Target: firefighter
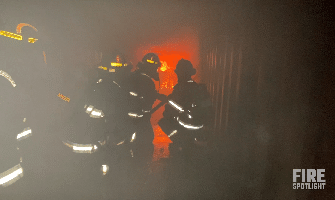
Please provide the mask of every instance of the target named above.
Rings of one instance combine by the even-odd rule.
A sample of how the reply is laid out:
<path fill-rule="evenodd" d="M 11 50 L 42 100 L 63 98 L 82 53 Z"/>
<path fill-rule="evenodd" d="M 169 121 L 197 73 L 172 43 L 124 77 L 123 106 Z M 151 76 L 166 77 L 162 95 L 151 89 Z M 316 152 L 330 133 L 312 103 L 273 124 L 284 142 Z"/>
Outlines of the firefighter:
<path fill-rule="evenodd" d="M 132 150 L 133 156 L 138 164 L 140 162 L 145 163 L 149 163 L 153 153 L 153 146 L 152 142 L 154 138 L 153 130 L 150 122 L 151 114 L 152 107 L 156 99 L 162 98 L 166 97 L 157 93 L 153 79 L 154 80 L 158 81 L 159 77 L 158 70 L 161 65 L 159 58 L 156 54 L 152 53 L 148 53 L 143 57 L 142 61 L 138 63 L 136 71 L 132 72 L 129 79 L 127 83 L 127 91 L 129 91 L 131 98 L 128 105 L 128 116 L 132 118 L 132 122 L 130 123 L 132 128 L 127 129 L 132 132 L 134 141 L 132 145 Z"/>
<path fill-rule="evenodd" d="M 167 133 L 170 138 L 173 142 L 170 146 L 171 157 L 181 154 L 186 160 L 190 159 L 190 154 L 195 143 L 198 144 L 201 139 L 205 142 L 206 135 L 204 132 L 205 128 L 210 127 L 209 124 L 211 120 L 211 104 L 210 97 L 204 85 L 196 83 L 191 77 L 196 74 L 196 69 L 194 69 L 192 63 L 187 60 L 181 59 L 176 66 L 175 72 L 178 78 L 178 82 L 175 86 L 172 94 L 168 96 L 168 104 L 165 106 L 165 110 L 163 114 L 163 119 L 158 123 L 166 134 Z"/>

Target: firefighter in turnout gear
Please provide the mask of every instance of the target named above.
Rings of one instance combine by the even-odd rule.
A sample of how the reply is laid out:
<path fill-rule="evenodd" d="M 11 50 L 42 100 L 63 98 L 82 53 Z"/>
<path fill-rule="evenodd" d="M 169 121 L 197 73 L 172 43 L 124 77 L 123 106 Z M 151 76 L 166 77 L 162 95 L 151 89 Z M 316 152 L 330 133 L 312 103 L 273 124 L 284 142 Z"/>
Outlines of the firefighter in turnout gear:
<path fill-rule="evenodd" d="M 211 104 L 210 97 L 206 89 L 205 85 L 199 84 L 192 80 L 192 76 L 196 74 L 196 71 L 190 61 L 181 59 L 176 66 L 175 72 L 178 78 L 178 82 L 175 86 L 172 94 L 168 96 L 168 102 L 165 107 L 165 110 L 163 114 L 163 119 L 160 120 L 159 124 L 164 132 L 168 135 L 173 142 L 170 147 L 171 156 L 178 155 L 182 150 L 185 159 L 189 159 L 189 156 L 195 143 L 197 144 L 201 141 L 205 141 L 206 135 L 206 129 L 208 128 L 211 121 Z"/>
<path fill-rule="evenodd" d="M 161 63 L 157 55 L 153 53 L 148 53 L 143 57 L 142 61 L 138 63 L 137 70 L 132 73 L 126 84 L 122 85 L 127 85 L 126 88 L 130 95 L 130 100 L 128 104 L 127 109 L 128 118 L 131 118 L 130 126 L 128 126 L 128 131 L 132 133 L 132 141 L 134 141 L 131 145 L 132 153 L 135 160 L 143 163 L 144 162 L 149 163 L 153 153 L 153 146 L 152 142 L 154 138 L 153 130 L 150 122 L 152 106 L 156 99 L 160 98 L 161 95 L 157 93 L 153 79 L 157 81 L 159 78 L 158 70 L 161 65 Z"/>

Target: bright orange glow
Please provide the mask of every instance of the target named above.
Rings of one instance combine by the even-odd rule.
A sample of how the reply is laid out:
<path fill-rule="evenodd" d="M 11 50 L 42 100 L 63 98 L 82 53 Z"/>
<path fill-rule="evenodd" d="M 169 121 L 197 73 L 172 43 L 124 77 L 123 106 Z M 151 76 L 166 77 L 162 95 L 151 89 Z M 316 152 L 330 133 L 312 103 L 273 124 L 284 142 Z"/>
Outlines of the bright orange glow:
<path fill-rule="evenodd" d="M 154 148 L 153 159 L 151 160 L 155 161 L 159 160 L 161 158 L 168 158 L 170 153 L 169 150 L 169 143 L 163 142 L 159 143 L 156 143 L 154 146 Z"/>
<path fill-rule="evenodd" d="M 29 24 L 25 23 L 20 23 L 19 25 L 18 23 L 16 30 L 19 35 L 21 33 L 21 29 L 26 26 L 28 26 L 32 28 L 37 32 L 38 30 L 33 26 Z"/>
<path fill-rule="evenodd" d="M 135 56 L 133 59 L 135 63 L 141 61 L 144 55 L 148 53 L 156 53 L 159 57 L 160 61 L 166 62 L 166 65 L 170 67 L 172 71 L 174 70 L 179 60 L 183 58 L 187 60 L 190 60 L 193 65 L 195 69 L 198 69 L 199 63 L 199 43 L 197 33 L 190 29 L 185 28 L 185 29 L 177 31 L 176 30 L 176 34 L 165 40 L 160 43 L 157 42 L 153 44 L 155 41 L 151 44 L 144 45 L 137 49 L 135 49 Z M 193 78 L 196 82 L 200 82 L 200 77 L 196 74 Z"/>
<path fill-rule="evenodd" d="M 179 30 L 175 35 L 164 41 L 159 44 L 152 44 L 141 46 L 135 53 L 137 61 L 140 61 L 145 54 L 150 53 L 156 53 L 159 57 L 161 62 L 161 66 L 158 72 L 159 72 L 160 81 L 155 82 L 157 91 L 162 94 L 168 95 L 172 93 L 174 87 L 177 83 L 177 77 L 174 71 L 177 64 L 180 59 L 190 60 L 196 70 L 199 64 L 199 43 L 197 34 L 190 29 Z M 153 158 L 153 160 L 158 160 L 161 158 L 169 157 L 169 153 L 168 149 L 169 143 L 173 143 L 172 142 L 169 137 L 163 132 L 161 128 L 158 124 L 158 121 L 162 118 L 165 107 L 163 106 L 151 115 L 151 123 L 154 131 L 155 137 L 153 141 L 155 148 Z M 200 82 L 200 78 L 196 74 L 193 78 L 196 82 Z M 157 99 L 153 106 L 154 107 L 161 102 Z"/>
<path fill-rule="evenodd" d="M 173 69 L 167 65 L 168 64 L 164 61 L 162 61 L 162 65 L 159 72 L 160 81 L 160 85 L 159 86 L 157 85 L 159 88 L 159 93 L 167 95 L 171 94 L 173 90 L 173 87 L 177 84 L 178 80 L 176 74 L 174 73 L 174 69 Z"/>
<path fill-rule="evenodd" d="M 159 125 L 155 124 L 154 129 L 155 137 L 153 141 L 154 144 L 165 143 L 172 143 L 172 142 L 169 137 L 166 137 L 168 136 L 164 133 Z"/>
<path fill-rule="evenodd" d="M 166 62 L 162 61 L 161 62 L 161 66 L 159 70 L 163 72 L 167 70 L 168 68 L 168 66 Z"/>

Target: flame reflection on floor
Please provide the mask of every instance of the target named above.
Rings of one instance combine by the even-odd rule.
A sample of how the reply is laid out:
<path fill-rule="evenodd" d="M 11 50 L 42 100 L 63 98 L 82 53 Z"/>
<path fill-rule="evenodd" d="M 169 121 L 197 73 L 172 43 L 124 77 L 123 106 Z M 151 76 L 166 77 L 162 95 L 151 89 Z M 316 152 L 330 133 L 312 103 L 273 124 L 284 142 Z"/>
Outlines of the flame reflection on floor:
<path fill-rule="evenodd" d="M 155 137 L 153 141 L 154 146 L 153 161 L 156 161 L 160 159 L 161 158 L 168 158 L 169 156 L 169 150 L 168 148 L 170 143 L 172 143 L 172 142 L 167 135 L 166 135 L 158 124 L 158 121 L 163 117 L 164 107 L 163 105 L 162 107 L 155 112 L 151 117 L 151 123 L 154 131 Z M 161 102 L 158 100 L 157 99 L 153 106 L 157 106 L 156 105 Z"/>
<path fill-rule="evenodd" d="M 155 82 L 157 91 L 162 94 L 167 95 L 171 94 L 175 85 L 176 85 L 178 80 L 176 75 L 174 72 L 176 66 L 179 60 L 183 58 L 183 59 L 190 60 L 195 68 L 197 69 L 199 64 L 199 42 L 198 35 L 196 31 L 189 27 L 185 27 L 174 31 L 176 32 L 169 37 L 169 38 L 151 43 L 143 45 L 135 50 L 134 54 L 137 61 L 141 60 L 144 55 L 151 52 L 156 53 L 159 57 L 162 64 L 159 70 L 159 75 L 160 81 Z M 153 156 L 153 160 L 159 160 L 160 158 L 164 158 L 169 157 L 169 144 L 173 142 L 170 139 L 162 130 L 158 125 L 158 121 L 162 118 L 165 107 L 163 106 L 151 115 L 151 122 L 154 132 L 155 136 L 153 143 L 155 146 Z M 193 78 L 197 83 L 201 80 L 198 72 Z M 157 100 L 156 101 L 153 106 L 154 107 L 161 101 Z"/>
<path fill-rule="evenodd" d="M 166 135 L 158 124 L 159 120 L 163 118 L 163 113 L 165 109 L 165 106 L 160 107 L 155 113 L 152 114 L 151 119 L 151 123 L 154 131 L 155 137 L 153 142 L 154 146 L 153 161 L 157 161 L 161 158 L 168 158 L 169 156 L 169 144 L 172 143 L 172 142 L 168 136 Z M 160 82 L 156 82 L 156 88 L 159 92 L 161 94 L 168 95 L 172 93 L 173 89 L 173 88 L 177 83 L 177 77 L 175 73 L 174 72 L 174 68 L 168 66 L 167 62 L 163 61 L 161 61 L 162 65 L 159 71 Z M 153 106 L 154 107 L 160 103 L 161 101 L 157 99 Z"/>

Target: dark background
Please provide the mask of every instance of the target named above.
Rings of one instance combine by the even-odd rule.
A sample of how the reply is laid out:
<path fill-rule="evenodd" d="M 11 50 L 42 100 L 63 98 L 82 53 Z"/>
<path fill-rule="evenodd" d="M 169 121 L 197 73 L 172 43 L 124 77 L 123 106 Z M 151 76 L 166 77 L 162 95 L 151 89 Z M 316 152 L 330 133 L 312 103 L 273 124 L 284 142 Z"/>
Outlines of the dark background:
<path fill-rule="evenodd" d="M 127 54 L 129 59 L 135 63 L 139 61 L 133 54 L 143 45 L 159 43 L 185 27 L 191 28 L 198 34 L 200 62 L 197 67 L 201 82 L 206 83 L 216 111 L 211 144 L 215 151 L 210 155 L 214 168 L 213 183 L 219 196 L 224 196 L 229 199 L 330 199 L 334 198 L 334 126 L 334 42 L 334 31 L 333 8 L 330 2 L 322 1 L 278 1 L 213 1 L 58 1 L 48 2 L 32 1 L 28 3 L 9 1 L 1 1 L 0 6 L 0 15 L 3 25 L 0 29 L 15 32 L 16 24 L 24 22 L 34 25 L 39 31 L 40 36 L 53 54 L 50 59 L 57 63 L 61 74 L 85 70 L 80 66 L 88 66 L 94 51 L 112 51 L 116 49 Z M 325 190 L 292 190 L 292 172 L 293 168 L 319 168 L 326 169 L 325 175 L 326 183 Z"/>

